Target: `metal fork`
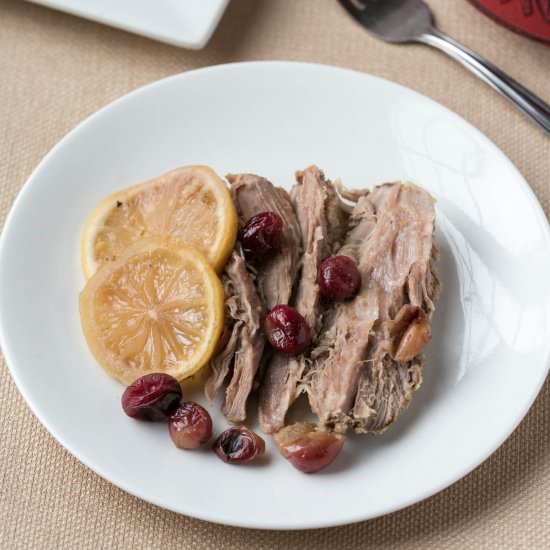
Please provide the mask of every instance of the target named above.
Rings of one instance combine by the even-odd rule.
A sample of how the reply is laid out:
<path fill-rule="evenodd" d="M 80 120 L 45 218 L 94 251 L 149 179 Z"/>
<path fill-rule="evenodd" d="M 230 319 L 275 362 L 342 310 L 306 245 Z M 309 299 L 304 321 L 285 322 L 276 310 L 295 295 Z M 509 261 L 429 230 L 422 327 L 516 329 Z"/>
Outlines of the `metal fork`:
<path fill-rule="evenodd" d="M 435 28 L 432 14 L 428 6 L 421 0 L 339 0 L 343 7 L 364 27 L 376 37 L 391 43 L 403 43 L 418 42 L 432 46 L 441 50 L 470 70 L 509 100 L 545 132 L 550 136 L 550 105 L 535 95 L 494 65 L 477 54 Z"/>

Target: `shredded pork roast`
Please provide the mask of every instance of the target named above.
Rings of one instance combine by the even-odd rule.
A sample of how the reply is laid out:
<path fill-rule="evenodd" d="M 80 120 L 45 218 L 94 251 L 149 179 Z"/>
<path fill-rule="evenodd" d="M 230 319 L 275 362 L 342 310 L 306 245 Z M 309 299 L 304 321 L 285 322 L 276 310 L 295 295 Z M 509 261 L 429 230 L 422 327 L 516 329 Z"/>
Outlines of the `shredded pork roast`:
<path fill-rule="evenodd" d="M 261 325 L 264 315 L 264 309 L 251 277 L 246 268 L 243 252 L 237 244 L 222 276 L 226 298 L 226 312 L 227 324 L 232 326 L 228 342 L 225 347 L 211 362 L 211 374 L 205 385 L 205 393 L 211 400 L 222 385 L 232 366 L 231 378 L 226 390 L 222 411 L 231 422 L 240 422 L 246 419 L 246 403 L 253 386 L 254 379 L 264 350 L 265 340 Z"/>
<path fill-rule="evenodd" d="M 284 189 L 276 187 L 266 179 L 252 174 L 228 175 L 231 186 L 231 190 L 241 225 L 245 224 L 250 218 L 262 212 L 269 211 L 277 213 L 283 221 L 283 232 L 280 251 L 258 267 L 256 281 L 259 293 L 267 310 L 272 309 L 275 305 L 288 303 L 299 268 L 301 233 L 289 195 Z"/>
<path fill-rule="evenodd" d="M 226 335 L 223 347 L 211 362 L 211 374 L 205 387 L 206 395 L 211 399 L 229 378 L 222 410 L 230 422 L 242 422 L 246 417 L 247 400 L 253 389 L 259 385 L 259 422 L 264 433 L 275 433 L 284 427 L 286 413 L 301 391 L 306 391 L 313 412 L 318 416 L 320 429 L 343 432 L 350 428 L 358 432 L 383 432 L 407 406 L 422 380 L 423 350 L 430 338 L 430 321 L 439 292 L 440 285 L 435 266 L 437 251 L 433 241 L 435 217 L 434 201 L 429 193 L 410 183 L 386 183 L 368 191 L 347 191 L 338 183 L 333 183 L 314 165 L 296 174 L 297 181 L 290 194 L 261 177 L 251 174 L 232 175 L 228 178 L 241 225 L 260 212 L 274 211 L 284 220 L 281 250 L 258 266 L 247 265 L 238 243 L 222 275 L 226 296 Z M 302 355 L 291 357 L 268 351 L 262 329 L 265 313 L 278 304 L 290 304 L 304 316 L 311 332 L 313 346 Z M 355 298 L 342 302 L 330 302 L 322 297 L 316 279 L 320 262 L 335 254 L 350 256 L 357 263 L 361 276 L 360 288 Z M 343 197 L 356 204 L 345 203 Z"/>
<path fill-rule="evenodd" d="M 369 195 L 360 199 L 352 214 L 349 232 L 339 254 L 345 254 L 357 261 L 362 280 L 360 290 L 352 301 L 333 304 L 326 314 L 322 333 L 316 346 L 311 352 L 312 365 L 305 386 L 312 409 L 323 428 L 344 433 L 349 426 L 358 432 L 383 432 L 407 406 L 422 380 L 423 349 L 430 336 L 429 322 L 439 290 L 439 282 L 434 267 L 436 251 L 433 241 L 435 214 L 433 198 L 425 191 L 412 184 L 391 183 L 376 187 Z"/>
<path fill-rule="evenodd" d="M 291 191 L 291 198 L 301 231 L 301 269 L 294 298 L 291 303 L 305 319 L 310 329 L 312 340 L 315 341 L 321 327 L 321 294 L 316 280 L 318 268 L 322 261 L 331 255 L 342 243 L 346 233 L 351 207 L 342 202 L 333 185 L 316 166 L 312 166 L 297 174 L 297 182 Z M 286 413 L 298 395 L 298 385 L 306 366 L 306 358 L 303 354 L 295 358 L 276 353 L 270 360 L 260 389 L 259 412 L 260 427 L 264 433 L 274 433 L 283 428 Z"/>
<path fill-rule="evenodd" d="M 279 303 L 288 303 L 299 267 L 301 233 L 289 195 L 284 189 L 278 188 L 264 178 L 252 174 L 228 175 L 240 224 L 244 225 L 251 217 L 265 211 L 275 211 L 284 221 L 281 247 L 278 253 L 261 264 L 257 269 L 251 266 L 247 269 L 241 248 L 238 243 L 223 275 L 228 323 L 234 325 L 227 346 L 210 362 L 211 374 L 205 386 L 206 396 L 211 400 L 222 385 L 233 365 L 231 380 L 226 390 L 226 396 L 222 411 L 231 422 L 240 422 L 246 419 L 246 405 L 262 357 L 265 341 L 261 327 L 265 313 L 264 304 L 267 311 Z"/>

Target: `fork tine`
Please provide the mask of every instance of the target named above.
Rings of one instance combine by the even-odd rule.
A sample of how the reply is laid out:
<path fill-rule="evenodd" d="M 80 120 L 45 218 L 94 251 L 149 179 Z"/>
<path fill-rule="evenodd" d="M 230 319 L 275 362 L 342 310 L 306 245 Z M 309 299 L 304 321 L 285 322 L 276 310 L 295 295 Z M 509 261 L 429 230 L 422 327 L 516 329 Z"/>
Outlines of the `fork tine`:
<path fill-rule="evenodd" d="M 338 0 L 342 6 L 354 20 L 356 20 L 359 24 L 364 25 L 366 21 L 370 21 L 371 17 L 369 8 L 376 4 L 376 0 Z"/>
<path fill-rule="evenodd" d="M 358 0 L 338 0 L 342 6 L 352 17 L 358 21 L 360 21 L 361 16 L 362 12 L 365 8 L 365 4 L 364 1 Z"/>

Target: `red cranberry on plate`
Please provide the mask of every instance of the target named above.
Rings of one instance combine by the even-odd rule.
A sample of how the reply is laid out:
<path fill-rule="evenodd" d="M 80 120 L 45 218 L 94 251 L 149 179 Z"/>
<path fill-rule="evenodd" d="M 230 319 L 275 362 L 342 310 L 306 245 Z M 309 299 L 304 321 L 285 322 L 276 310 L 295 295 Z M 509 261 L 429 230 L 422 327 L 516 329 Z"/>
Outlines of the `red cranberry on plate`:
<path fill-rule="evenodd" d="M 291 462 L 294 467 L 305 473 L 312 473 L 323 469 L 333 461 L 342 449 L 345 439 L 343 435 L 321 431 L 317 431 L 315 425 L 310 423 L 299 422 L 284 428 L 274 435 L 282 456 Z"/>
<path fill-rule="evenodd" d="M 212 421 L 210 415 L 207 410 L 200 405 L 194 402 L 184 402 L 175 410 L 168 420 L 169 432 L 173 442 L 179 449 L 194 449 L 202 445 L 208 441 L 212 434 Z"/>
<path fill-rule="evenodd" d="M 287 355 L 296 355 L 302 352 L 309 346 L 311 338 L 309 328 L 303 316 L 295 309 L 289 306 L 280 304 L 274 307 L 267 315 L 264 325 L 266 336 L 269 342 L 274 349 Z"/>
<path fill-rule="evenodd" d="M 174 377 L 164 373 L 152 373 L 140 377 L 127 387 L 122 396 L 121 401 L 124 412 L 129 416 L 136 419 L 150 421 L 159 421 L 166 420 L 170 415 L 179 405 L 182 395 L 180 384 Z"/>
<path fill-rule="evenodd" d="M 343 255 L 338 255 L 327 259 L 320 264 L 318 272 L 317 282 L 323 295 L 333 300 L 340 301 L 351 297 L 355 295 L 360 285 L 360 273 L 354 260 L 347 256 Z"/>
<path fill-rule="evenodd" d="M 260 436 L 251 430 L 243 426 L 226 429 L 214 442 L 213 449 L 220 459 L 229 464 L 239 464 L 252 461 L 264 454 L 265 450 L 265 442 Z"/>

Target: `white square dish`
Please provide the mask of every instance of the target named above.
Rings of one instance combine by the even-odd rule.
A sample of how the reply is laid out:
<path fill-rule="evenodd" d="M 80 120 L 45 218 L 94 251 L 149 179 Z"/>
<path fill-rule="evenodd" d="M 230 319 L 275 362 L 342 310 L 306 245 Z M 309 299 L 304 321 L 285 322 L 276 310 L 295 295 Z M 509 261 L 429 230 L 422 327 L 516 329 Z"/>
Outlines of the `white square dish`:
<path fill-rule="evenodd" d="M 110 0 L 28 0 L 34 3 L 43 5 L 95 21 L 177 46 L 192 49 L 201 49 L 206 45 L 224 12 L 229 0 L 157 0 L 153 3 L 149 0 L 118 0 L 114 3 Z"/>

